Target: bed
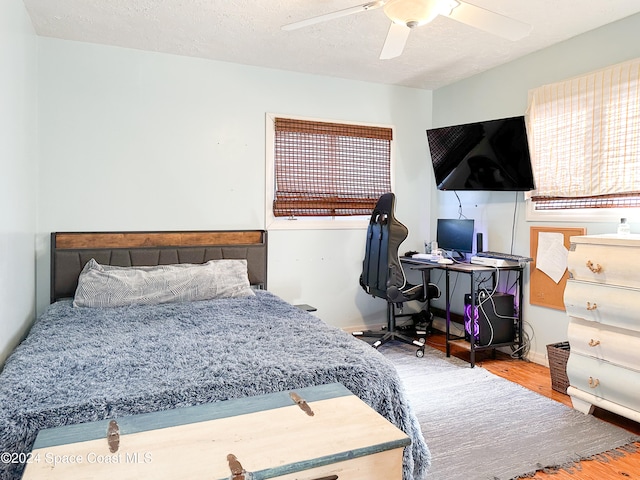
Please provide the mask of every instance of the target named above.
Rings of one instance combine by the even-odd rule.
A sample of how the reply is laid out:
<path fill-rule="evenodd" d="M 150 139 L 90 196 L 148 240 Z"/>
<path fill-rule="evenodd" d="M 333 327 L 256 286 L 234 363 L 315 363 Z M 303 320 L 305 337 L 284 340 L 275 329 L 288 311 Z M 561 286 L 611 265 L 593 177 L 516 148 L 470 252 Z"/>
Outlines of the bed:
<path fill-rule="evenodd" d="M 210 231 L 206 232 L 167 232 L 53 233 L 51 239 L 51 304 L 7 361 L 0 377 L 0 452 L 29 453 L 38 429 L 113 418 L 335 382 L 340 382 L 410 436 L 413 444 L 404 451 L 403 480 L 424 479 L 431 459 L 416 417 L 411 410 L 394 366 L 373 348 L 267 291 L 267 236 L 265 231 Z M 117 274 L 137 269 L 201 265 L 238 264 L 244 265 L 249 294 L 191 301 L 173 301 L 150 305 L 87 306 L 78 302 L 88 268 L 94 263 L 107 272 L 114 269 Z M 0 462 L 1 479 L 19 479 L 24 466 L 19 462 L 5 462 Z"/>

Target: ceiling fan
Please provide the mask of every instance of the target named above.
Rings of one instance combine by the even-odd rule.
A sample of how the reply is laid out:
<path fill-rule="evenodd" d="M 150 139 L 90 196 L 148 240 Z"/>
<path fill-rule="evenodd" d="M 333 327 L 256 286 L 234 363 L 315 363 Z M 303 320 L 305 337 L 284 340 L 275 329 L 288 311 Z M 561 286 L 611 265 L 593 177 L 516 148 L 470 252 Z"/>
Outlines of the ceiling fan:
<path fill-rule="evenodd" d="M 432 21 L 439 15 L 444 16 L 495 35 L 514 41 L 521 39 L 529 34 L 531 26 L 525 23 L 483 8 L 458 0 L 377 0 L 282 26 L 282 30 L 292 30 L 334 19 L 370 10 L 374 10 L 382 7 L 385 14 L 392 21 L 379 59 L 390 59 L 399 56 L 403 50 L 412 28 L 424 25 Z"/>

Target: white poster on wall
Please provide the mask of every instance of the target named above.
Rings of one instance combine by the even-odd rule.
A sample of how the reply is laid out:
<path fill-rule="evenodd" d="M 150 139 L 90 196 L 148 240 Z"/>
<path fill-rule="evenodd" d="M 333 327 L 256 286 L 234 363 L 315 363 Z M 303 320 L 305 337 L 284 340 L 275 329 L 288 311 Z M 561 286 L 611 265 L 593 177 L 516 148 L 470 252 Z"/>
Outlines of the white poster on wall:
<path fill-rule="evenodd" d="M 550 232 L 539 232 L 538 237 L 538 244 L 536 260 L 536 268 L 544 273 L 552 279 L 556 284 L 560 282 L 567 268 L 568 251 L 564 245 L 564 236 L 562 233 Z"/>

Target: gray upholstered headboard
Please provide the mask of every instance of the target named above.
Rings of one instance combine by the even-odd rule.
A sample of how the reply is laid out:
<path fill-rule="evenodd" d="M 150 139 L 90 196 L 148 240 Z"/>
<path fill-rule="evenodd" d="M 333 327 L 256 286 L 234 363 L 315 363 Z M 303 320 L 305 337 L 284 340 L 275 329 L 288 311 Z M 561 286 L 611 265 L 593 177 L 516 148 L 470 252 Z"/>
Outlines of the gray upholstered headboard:
<path fill-rule="evenodd" d="M 193 231 L 153 232 L 52 232 L 51 237 L 51 282 L 50 299 L 52 303 L 61 298 L 73 297 L 81 270 L 92 257 L 100 264 L 122 266 L 142 266 L 183 263 L 201 263 L 217 259 L 247 259 L 250 284 L 266 289 L 267 279 L 267 232 L 262 230 L 245 230 L 243 231 Z"/>

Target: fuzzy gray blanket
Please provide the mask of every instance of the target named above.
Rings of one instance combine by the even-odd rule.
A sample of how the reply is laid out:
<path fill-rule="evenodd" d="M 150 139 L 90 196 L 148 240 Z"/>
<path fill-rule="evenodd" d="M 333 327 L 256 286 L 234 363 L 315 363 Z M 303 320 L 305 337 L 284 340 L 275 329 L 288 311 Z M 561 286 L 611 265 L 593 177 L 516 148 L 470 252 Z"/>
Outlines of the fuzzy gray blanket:
<path fill-rule="evenodd" d="M 57 302 L 35 323 L 29 335 L 9 358 L 0 377 L 0 452 L 29 452 L 39 429 L 150 412 L 335 382 L 341 383 L 412 438 L 412 444 L 404 453 L 404 480 L 425 478 L 430 456 L 417 420 L 409 405 L 396 370 L 390 362 L 367 344 L 264 291 L 258 291 L 254 297 L 142 306 L 99 308 L 72 307 L 71 301 Z M 20 479 L 24 464 L 0 461 L 0 479 Z"/>

